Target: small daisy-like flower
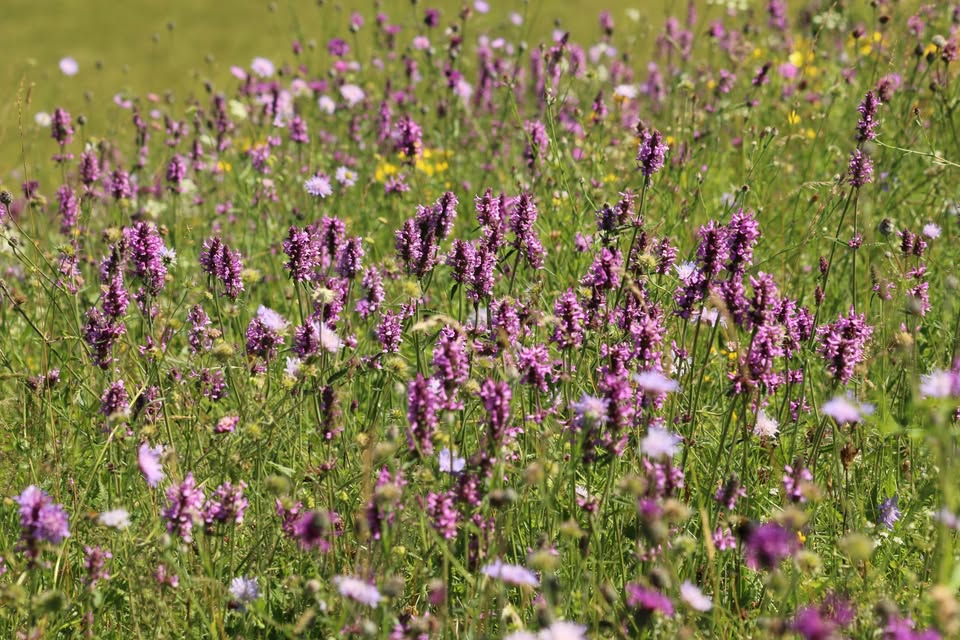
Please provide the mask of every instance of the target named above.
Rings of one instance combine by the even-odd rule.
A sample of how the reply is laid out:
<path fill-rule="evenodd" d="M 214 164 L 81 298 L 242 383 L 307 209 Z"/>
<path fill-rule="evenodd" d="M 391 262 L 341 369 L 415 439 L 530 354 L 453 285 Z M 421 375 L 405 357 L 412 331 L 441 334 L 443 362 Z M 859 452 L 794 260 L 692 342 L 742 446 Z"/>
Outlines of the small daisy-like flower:
<path fill-rule="evenodd" d="M 121 530 L 125 529 L 131 525 L 127 509 L 119 508 L 104 512 L 99 515 L 98 521 L 101 525 Z"/>
<path fill-rule="evenodd" d="M 705 612 L 711 610 L 712 606 L 712 599 L 704 594 L 699 587 L 689 581 L 684 581 L 680 587 L 680 597 L 686 604 L 696 611 Z"/>
<path fill-rule="evenodd" d="M 358 175 L 356 172 L 344 166 L 341 166 L 336 169 L 334 177 L 338 183 L 347 187 L 351 187 L 355 185 Z"/>
<path fill-rule="evenodd" d="M 382 598 L 382 596 L 376 587 L 360 579 L 349 576 L 337 576 L 333 580 L 340 594 L 345 597 L 365 605 L 372 607 L 376 607 Z"/>
<path fill-rule="evenodd" d="M 641 442 L 641 450 L 643 454 L 650 458 L 660 458 L 664 457 L 669 458 L 677 454 L 679 450 L 680 437 L 666 430 L 652 426 L 648 430 L 648 432 Z"/>

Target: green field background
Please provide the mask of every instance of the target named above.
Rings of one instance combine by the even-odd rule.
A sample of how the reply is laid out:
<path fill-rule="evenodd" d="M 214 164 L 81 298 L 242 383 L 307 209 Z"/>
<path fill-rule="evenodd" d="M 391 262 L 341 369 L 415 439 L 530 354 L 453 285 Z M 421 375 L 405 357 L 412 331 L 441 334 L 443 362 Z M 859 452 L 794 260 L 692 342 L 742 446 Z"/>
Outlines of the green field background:
<path fill-rule="evenodd" d="M 110 119 L 128 116 L 111 103 L 115 93 L 170 95 L 178 102 L 202 92 L 205 80 L 226 91 L 236 83 L 229 74 L 230 65 L 248 67 L 253 57 L 264 56 L 278 62 L 292 60 L 291 43 L 298 36 L 304 44 L 313 39 L 321 50 L 330 37 L 346 35 L 350 11 L 360 10 L 367 22 L 359 41 L 372 30 L 374 17 L 378 11 L 388 14 L 390 22 L 404 26 L 401 42 L 411 40 L 427 6 L 441 8 L 443 26 L 455 21 L 464 3 L 447 0 L 415 4 L 407 0 L 337 2 L 238 0 L 6 0 L 0 4 L 0 38 L 4 51 L 4 64 L 0 66 L 0 82 L 4 93 L 0 108 L 0 177 L 6 177 L 21 164 L 21 142 L 30 147 L 35 136 L 34 114 L 61 106 L 88 119 L 88 131 L 94 135 L 109 131 Z M 666 6 L 675 6 L 685 12 L 685 3 L 566 0 L 491 0 L 489 13 L 470 22 L 475 32 L 491 30 L 539 41 L 557 26 L 571 32 L 573 38 L 592 44 L 599 36 L 597 17 L 604 8 L 611 11 L 621 33 L 628 29 L 638 34 L 638 44 L 662 24 Z M 59 71 L 58 61 L 68 55 L 79 61 L 79 74 L 68 78 Z M 520 30 L 507 23 L 508 15 L 514 11 L 527 17 Z M 639 21 L 627 19 L 626 9 L 635 8 L 642 17 Z M 20 121 L 27 140 L 21 140 Z M 711 14 L 722 9 L 709 6 Z M 435 43 L 442 34 L 434 32 Z"/>

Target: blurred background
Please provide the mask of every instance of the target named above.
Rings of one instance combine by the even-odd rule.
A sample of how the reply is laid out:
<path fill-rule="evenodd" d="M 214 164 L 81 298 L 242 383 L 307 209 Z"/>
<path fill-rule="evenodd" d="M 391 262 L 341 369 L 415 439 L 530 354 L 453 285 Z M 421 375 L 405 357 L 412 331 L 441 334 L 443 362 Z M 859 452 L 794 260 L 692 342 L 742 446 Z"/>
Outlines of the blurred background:
<path fill-rule="evenodd" d="M 204 91 L 205 81 L 229 94 L 237 81 L 229 74 L 232 64 L 248 69 L 253 57 L 263 56 L 279 65 L 293 60 L 292 41 L 317 43 L 317 51 L 304 50 L 307 63 L 313 54 L 319 59 L 327 41 L 334 36 L 347 38 L 350 13 L 358 10 L 368 23 L 350 44 L 361 49 L 378 11 L 387 14 L 390 23 L 402 26 L 400 41 L 414 39 L 427 6 L 441 9 L 441 28 L 452 23 L 465 5 L 476 13 L 473 28 L 494 29 L 513 40 L 539 41 L 557 27 L 571 32 L 574 39 L 591 43 L 599 37 L 598 14 L 607 8 L 619 26 L 645 34 L 660 27 L 667 8 L 686 14 L 686 1 L 668 3 L 646 0 L 488 0 L 486 14 L 478 13 L 474 1 L 434 0 L 423 2 L 400 0 L 331 2 L 326 0 L 131 0 L 4 0 L 0 9 L 0 40 L 6 56 L 0 71 L 3 98 L 0 102 L 0 176 L 7 177 L 21 162 L 21 124 L 29 139 L 37 133 L 36 114 L 60 107 L 87 118 L 89 133 L 107 133 L 111 119 L 130 117 L 113 104 L 115 95 L 143 97 L 153 92 L 158 98 L 181 102 Z M 76 61 L 76 74 L 67 76 L 58 65 L 66 57 Z M 510 21 L 511 12 L 524 17 L 520 27 Z"/>

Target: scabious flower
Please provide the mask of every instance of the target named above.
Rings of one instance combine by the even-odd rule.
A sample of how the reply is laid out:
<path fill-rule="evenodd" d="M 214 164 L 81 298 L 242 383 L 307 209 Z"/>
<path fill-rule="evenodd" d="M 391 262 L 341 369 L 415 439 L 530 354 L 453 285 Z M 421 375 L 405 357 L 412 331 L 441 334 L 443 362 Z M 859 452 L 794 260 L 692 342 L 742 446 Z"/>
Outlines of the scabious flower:
<path fill-rule="evenodd" d="M 863 415 L 868 415 L 873 413 L 874 407 L 869 404 L 861 404 L 856 402 L 850 394 L 843 396 L 837 396 L 826 402 L 822 405 L 821 410 L 823 414 L 832 418 L 839 424 L 849 424 L 861 422 Z"/>
<path fill-rule="evenodd" d="M 375 586 L 365 581 L 355 577 L 349 576 L 335 576 L 333 581 L 340 594 L 345 597 L 370 607 L 377 607 L 383 597 Z"/>
<path fill-rule="evenodd" d="M 13 499 L 19 504 L 21 534 L 19 547 L 32 562 L 39 556 L 41 544 L 47 542 L 55 545 L 70 536 L 68 516 L 62 506 L 54 503 L 52 498 L 44 491 L 31 484 L 18 496 Z"/>
<path fill-rule="evenodd" d="M 521 586 L 539 587 L 540 582 L 536 575 L 528 569 L 519 565 L 508 564 L 504 563 L 498 558 L 492 563 L 488 564 L 481 568 L 481 573 L 492 578 L 498 579 L 506 583 Z"/>
<path fill-rule="evenodd" d="M 771 438 L 777 435 L 779 430 L 779 426 L 776 420 L 768 415 L 764 409 L 760 409 L 757 413 L 755 425 L 753 431 L 755 435 L 765 438 Z"/>
<path fill-rule="evenodd" d="M 747 566 L 755 570 L 766 570 L 771 571 L 777 568 L 782 560 L 795 554 L 799 547 L 799 542 L 795 534 L 782 526 L 774 522 L 769 522 L 751 528 L 746 536 L 745 545 L 745 558 Z"/>
<path fill-rule="evenodd" d="M 304 187 L 308 194 L 314 197 L 325 198 L 333 194 L 333 190 L 329 176 L 318 173 L 305 180 Z"/>
<path fill-rule="evenodd" d="M 147 482 L 148 486 L 152 488 L 156 487 L 165 477 L 160 460 L 164 450 L 164 446 L 158 445 L 152 448 L 146 441 L 140 445 L 138 452 L 138 465 Z"/>
<path fill-rule="evenodd" d="M 835 323 L 819 327 L 818 332 L 820 339 L 820 347 L 819 351 L 826 361 L 828 369 L 835 379 L 845 385 L 853 376 L 855 367 L 865 359 L 864 347 L 872 335 L 874 329 L 866 323 L 864 314 L 857 314 L 852 307 L 847 316 L 840 316 Z"/>
<path fill-rule="evenodd" d="M 893 530 L 895 523 L 901 518 L 901 512 L 898 507 L 899 496 L 895 494 L 881 502 L 878 508 L 877 524 L 883 526 L 889 530 Z"/>
<path fill-rule="evenodd" d="M 684 581 L 680 586 L 680 595 L 682 600 L 689 606 L 696 611 L 705 612 L 712 609 L 712 599 L 704 594 L 701 589 L 689 581 Z"/>
<path fill-rule="evenodd" d="M 122 508 L 118 508 L 109 511 L 103 512 L 98 516 L 98 521 L 101 525 L 121 530 L 125 529 L 130 526 L 129 514 L 127 510 Z"/>
<path fill-rule="evenodd" d="M 679 445 L 682 440 L 680 437 L 664 429 L 654 426 L 650 426 L 646 435 L 641 442 L 641 450 L 643 454 L 652 459 L 663 458 L 671 458 L 677 454 L 679 450 Z"/>
<path fill-rule="evenodd" d="M 260 597 L 260 591 L 256 576 L 252 578 L 245 576 L 241 576 L 233 579 L 230 584 L 229 589 L 230 595 L 241 609 L 246 605 L 256 600 Z"/>
<path fill-rule="evenodd" d="M 449 448 L 445 447 L 438 452 L 438 467 L 441 472 L 452 474 L 458 474 L 465 468 L 466 464 L 465 458 L 456 456 Z"/>
<path fill-rule="evenodd" d="M 167 522 L 167 532 L 179 536 L 186 542 L 191 542 L 193 526 L 203 522 L 204 491 L 197 486 L 192 473 L 188 473 L 181 483 L 172 485 L 167 489 L 166 496 L 169 503 L 162 513 Z"/>

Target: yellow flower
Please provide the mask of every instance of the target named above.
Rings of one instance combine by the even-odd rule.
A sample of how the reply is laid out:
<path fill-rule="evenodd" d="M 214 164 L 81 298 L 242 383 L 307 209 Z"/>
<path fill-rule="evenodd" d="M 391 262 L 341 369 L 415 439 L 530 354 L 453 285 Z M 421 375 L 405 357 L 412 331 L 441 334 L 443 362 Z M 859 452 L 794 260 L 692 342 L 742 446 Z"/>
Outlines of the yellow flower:
<path fill-rule="evenodd" d="M 789 124 L 792 126 L 798 125 L 801 119 L 795 110 L 791 110 L 789 114 L 787 119 Z"/>
<path fill-rule="evenodd" d="M 232 164 L 223 160 L 218 160 L 217 165 L 217 171 L 222 172 L 228 173 L 232 171 Z"/>
<path fill-rule="evenodd" d="M 791 64 L 799 69 L 803 66 L 804 60 L 804 56 L 800 51 L 795 51 L 788 56 L 788 60 Z"/>

